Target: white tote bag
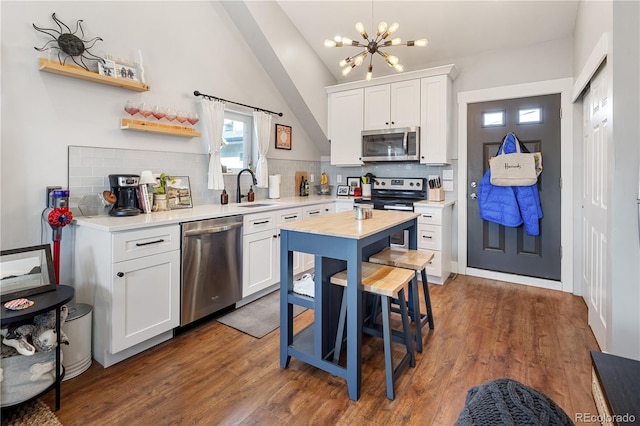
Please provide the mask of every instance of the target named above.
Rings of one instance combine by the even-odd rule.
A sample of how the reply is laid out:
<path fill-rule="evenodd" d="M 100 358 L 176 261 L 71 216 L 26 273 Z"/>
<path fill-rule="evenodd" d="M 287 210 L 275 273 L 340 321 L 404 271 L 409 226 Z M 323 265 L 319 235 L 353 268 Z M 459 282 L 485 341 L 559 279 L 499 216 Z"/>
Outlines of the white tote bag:
<path fill-rule="evenodd" d="M 490 179 L 491 184 L 497 186 L 529 186 L 537 183 L 537 178 L 535 154 L 521 152 L 520 143 L 514 134 L 510 134 L 513 135 L 516 151 L 515 153 L 506 154 L 504 151 L 504 146 L 509 134 L 505 138 L 498 152 L 497 156 L 490 159 L 491 178 Z"/>

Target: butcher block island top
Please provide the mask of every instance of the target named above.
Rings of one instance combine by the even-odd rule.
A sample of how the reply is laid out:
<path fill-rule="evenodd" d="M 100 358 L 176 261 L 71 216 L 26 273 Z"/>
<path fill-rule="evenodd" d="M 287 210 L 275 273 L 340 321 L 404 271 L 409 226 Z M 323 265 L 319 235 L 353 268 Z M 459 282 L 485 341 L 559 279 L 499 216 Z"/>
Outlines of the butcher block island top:
<path fill-rule="evenodd" d="M 400 211 L 374 210 L 373 217 L 369 219 L 357 220 L 353 211 L 344 212 L 328 215 L 321 216 L 296 222 L 287 223 L 280 225 L 280 229 L 300 232 L 353 239 L 362 239 L 394 226 L 401 224 L 420 215 L 419 213 Z"/>

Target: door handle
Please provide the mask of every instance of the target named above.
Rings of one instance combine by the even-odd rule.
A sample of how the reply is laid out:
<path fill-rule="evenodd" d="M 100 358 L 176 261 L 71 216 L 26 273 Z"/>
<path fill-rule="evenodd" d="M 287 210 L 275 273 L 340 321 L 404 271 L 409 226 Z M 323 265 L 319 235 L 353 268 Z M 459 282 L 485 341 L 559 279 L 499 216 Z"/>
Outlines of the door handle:
<path fill-rule="evenodd" d="M 471 193 L 470 196 L 470 198 L 474 199 L 478 199 L 476 198 L 478 197 L 476 193 Z"/>
<path fill-rule="evenodd" d="M 470 185 L 472 188 L 476 188 L 477 187 L 477 183 L 476 181 L 472 181 L 470 184 Z"/>

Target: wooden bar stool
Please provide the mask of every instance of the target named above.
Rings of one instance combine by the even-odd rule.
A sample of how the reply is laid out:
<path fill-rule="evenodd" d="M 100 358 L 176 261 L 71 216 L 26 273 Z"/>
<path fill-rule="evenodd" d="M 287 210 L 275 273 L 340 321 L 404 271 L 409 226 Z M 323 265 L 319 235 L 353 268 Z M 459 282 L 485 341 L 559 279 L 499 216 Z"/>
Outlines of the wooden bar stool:
<path fill-rule="evenodd" d="M 362 262 L 362 283 L 364 291 L 379 296 L 382 300 L 382 318 L 383 322 L 382 333 L 384 344 L 385 368 L 387 395 L 389 399 L 393 400 L 395 395 L 394 390 L 394 382 L 400 372 L 408 364 L 415 367 L 415 360 L 411 341 L 407 307 L 404 288 L 414 277 L 414 272 L 407 269 L 397 268 L 365 262 Z M 395 298 L 399 300 L 400 311 L 403 326 L 402 341 L 406 347 L 406 353 L 394 370 L 391 348 L 391 343 L 393 339 L 392 330 L 390 326 L 390 298 Z M 345 270 L 331 276 L 330 282 L 344 287 L 333 360 L 338 363 L 343 340 L 347 309 L 347 271 Z"/>
<path fill-rule="evenodd" d="M 369 258 L 369 262 L 377 264 L 385 265 L 408 269 L 415 271 L 416 279 L 415 283 L 417 286 L 417 274 L 420 273 L 421 277 L 426 309 L 426 314 L 421 314 L 417 288 L 412 288 L 412 305 L 410 309 L 415 326 L 416 351 L 422 352 L 422 334 L 421 329 L 427 322 L 430 329 L 434 329 L 434 321 L 427 279 L 426 266 L 432 261 L 434 254 L 428 251 L 412 250 L 403 249 L 392 247 L 388 247 L 383 250 L 373 255 Z"/>

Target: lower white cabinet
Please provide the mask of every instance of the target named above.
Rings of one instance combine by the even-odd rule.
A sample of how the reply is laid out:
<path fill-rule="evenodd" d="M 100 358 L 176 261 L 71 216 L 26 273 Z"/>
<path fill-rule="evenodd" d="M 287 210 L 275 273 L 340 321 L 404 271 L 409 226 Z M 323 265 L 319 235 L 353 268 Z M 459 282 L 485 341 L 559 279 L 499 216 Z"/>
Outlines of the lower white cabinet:
<path fill-rule="evenodd" d="M 415 204 L 414 206 L 415 212 L 420 213 L 418 218 L 417 243 L 419 250 L 424 250 L 434 252 L 434 257 L 426 269 L 428 282 L 438 284 L 443 284 L 449 276 L 451 271 L 451 219 L 452 203 L 427 205 Z"/>
<path fill-rule="evenodd" d="M 276 212 L 270 211 L 268 212 L 244 215 L 243 238 L 243 288 L 242 297 L 244 298 L 279 282 L 279 242 L 276 224 Z"/>
<path fill-rule="evenodd" d="M 335 201 L 334 206 L 334 212 L 337 213 L 354 210 L 353 209 L 353 204 L 354 204 L 352 199 L 339 199 Z"/>
<path fill-rule="evenodd" d="M 180 225 L 169 225 L 130 231 L 108 232 L 85 226 L 75 226 L 73 269 L 73 284 L 76 289 L 76 302 L 93 304 L 93 357 L 106 368 L 172 337 L 174 328 L 180 324 Z"/>
<path fill-rule="evenodd" d="M 113 264 L 112 311 L 112 329 L 111 352 L 115 353 L 145 341 L 179 325 L 180 296 L 179 285 L 174 284 L 180 282 L 180 250 L 175 250 L 151 256 L 143 257 Z"/>

